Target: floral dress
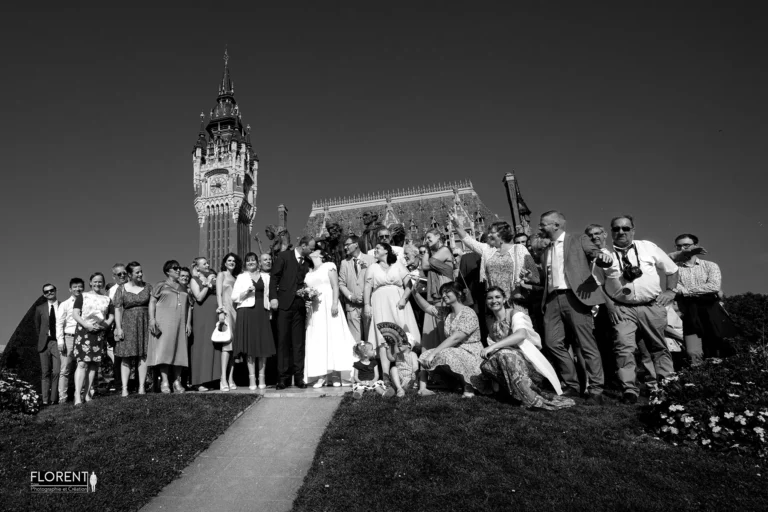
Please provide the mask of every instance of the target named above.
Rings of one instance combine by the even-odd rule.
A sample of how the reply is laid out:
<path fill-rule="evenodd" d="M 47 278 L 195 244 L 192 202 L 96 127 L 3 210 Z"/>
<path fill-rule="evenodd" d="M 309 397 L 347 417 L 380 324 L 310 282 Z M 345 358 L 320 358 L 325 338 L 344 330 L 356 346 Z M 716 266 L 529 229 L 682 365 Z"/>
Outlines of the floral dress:
<path fill-rule="evenodd" d="M 90 332 L 79 324 L 76 328 L 74 340 L 74 352 L 77 362 L 94 363 L 100 363 L 103 352 L 103 346 L 107 331 L 103 330 Z M 97 325 L 103 322 L 114 312 L 112 303 L 108 296 L 89 292 L 76 297 L 73 308 L 81 311 L 80 317 Z"/>
<path fill-rule="evenodd" d="M 525 355 L 519 346 L 505 347 L 494 352 L 481 366 L 482 372 L 489 378 L 500 383 L 513 398 L 521 402 L 528 408 L 540 408 L 552 410 L 570 407 L 576 404 L 572 399 L 543 392 L 540 388 L 545 378 Z M 528 338 L 539 338 L 533 329 L 529 316 L 522 311 L 508 310 L 505 318 L 501 320 L 495 320 L 489 330 L 489 346 L 504 339 L 519 329 L 526 329 Z"/>
<path fill-rule="evenodd" d="M 439 308 L 432 306 L 426 313 L 444 319 L 445 339 L 449 338 L 454 332 L 459 331 L 467 334 L 468 338 L 460 344 L 441 350 L 435 355 L 430 364 L 426 364 L 426 360 L 436 349 L 430 349 L 422 352 L 419 358 L 422 368 L 432 373 L 438 366 L 447 366 L 450 371 L 463 378 L 465 384 L 472 385 L 479 393 L 490 393 L 490 387 L 480 368 L 482 346 L 478 319 L 474 311 L 470 307 L 462 306 L 458 314 L 454 314 L 450 308 Z"/>
<path fill-rule="evenodd" d="M 149 322 L 148 307 L 153 287 L 147 283 L 139 293 L 135 294 L 126 290 L 124 285 L 120 285 L 115 294 L 114 301 L 114 307 L 123 309 L 121 324 L 123 332 L 123 340 L 116 341 L 114 350 L 117 357 L 146 357 L 149 334 Z"/>

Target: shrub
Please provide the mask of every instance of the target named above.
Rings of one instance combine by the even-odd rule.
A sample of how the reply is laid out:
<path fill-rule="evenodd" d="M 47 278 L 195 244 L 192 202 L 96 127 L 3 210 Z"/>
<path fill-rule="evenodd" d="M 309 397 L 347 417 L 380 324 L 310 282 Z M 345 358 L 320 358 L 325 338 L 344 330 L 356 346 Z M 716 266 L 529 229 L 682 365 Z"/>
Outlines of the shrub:
<path fill-rule="evenodd" d="M 40 411 L 39 396 L 32 385 L 18 378 L 15 373 L 4 370 L 0 371 L 0 411 L 7 411 L 13 413 L 36 414 Z"/>
<path fill-rule="evenodd" d="M 765 457 L 768 453 L 766 434 L 768 427 L 768 353 L 765 346 L 753 347 L 749 351 L 723 360 L 714 358 L 706 360 L 704 364 L 690 368 L 669 379 L 664 379 L 651 395 L 650 404 L 650 424 L 656 434 L 663 439 L 674 444 L 696 445 L 710 450 L 731 451 Z"/>
<path fill-rule="evenodd" d="M 724 307 L 739 330 L 742 337 L 751 344 L 758 343 L 765 344 L 767 340 L 766 335 L 766 324 L 768 320 L 768 295 L 749 293 L 726 297 L 724 303 Z"/>

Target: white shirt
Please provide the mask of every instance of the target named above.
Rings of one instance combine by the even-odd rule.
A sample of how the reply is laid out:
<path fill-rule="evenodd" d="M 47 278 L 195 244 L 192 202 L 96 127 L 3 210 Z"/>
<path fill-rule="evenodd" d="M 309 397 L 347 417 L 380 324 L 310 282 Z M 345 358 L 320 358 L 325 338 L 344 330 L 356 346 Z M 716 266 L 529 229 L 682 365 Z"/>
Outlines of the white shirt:
<path fill-rule="evenodd" d="M 294 249 L 296 259 L 300 266 L 302 262 L 302 261 L 304 257 L 302 256 L 298 250 L 299 249 Z"/>
<path fill-rule="evenodd" d="M 639 266 L 644 274 L 630 283 L 622 276 L 623 263 L 620 267 L 621 254 L 614 249 L 610 253 L 613 259 L 612 266 L 605 269 L 596 268 L 594 274 L 598 284 L 605 284 L 605 291 L 615 302 L 627 304 L 639 304 L 648 302 L 654 299 L 662 292 L 659 277 L 659 270 L 668 276 L 675 274 L 678 270 L 677 266 L 666 253 L 653 243 L 649 241 L 635 240 L 633 246 L 637 248 L 638 262 L 635 249 L 630 247 L 626 253 L 631 265 Z"/>
<path fill-rule="evenodd" d="M 247 307 L 251 307 L 255 305 L 255 292 L 248 290 L 252 284 L 252 279 L 250 273 L 246 271 L 238 275 L 232 289 L 232 300 L 236 305 L 236 309 Z M 264 296 L 263 307 L 268 310 L 270 309 L 269 298 L 269 284 L 270 274 L 266 273 L 259 273 L 260 279 L 264 281 Z"/>
<path fill-rule="evenodd" d="M 64 344 L 65 340 L 64 335 L 74 335 L 76 327 L 76 323 L 72 315 L 72 314 L 75 297 L 71 295 L 68 299 L 58 305 L 56 312 L 56 333 L 57 343 Z"/>
<path fill-rule="evenodd" d="M 564 247 L 565 231 L 558 238 L 551 242 L 547 264 L 547 273 L 549 281 L 548 286 L 550 290 L 565 290 L 569 289 L 566 280 L 564 272 Z"/>
<path fill-rule="evenodd" d="M 407 267 L 407 262 L 404 255 L 404 251 L 403 247 L 391 245 L 393 252 L 397 257 L 397 260 L 405 266 Z M 367 252 L 367 255 L 373 257 L 375 261 L 375 248 L 371 249 Z"/>
<path fill-rule="evenodd" d="M 109 298 L 114 302 L 114 298 L 117 290 L 121 285 L 117 283 L 114 283 L 113 285 L 108 291 Z"/>

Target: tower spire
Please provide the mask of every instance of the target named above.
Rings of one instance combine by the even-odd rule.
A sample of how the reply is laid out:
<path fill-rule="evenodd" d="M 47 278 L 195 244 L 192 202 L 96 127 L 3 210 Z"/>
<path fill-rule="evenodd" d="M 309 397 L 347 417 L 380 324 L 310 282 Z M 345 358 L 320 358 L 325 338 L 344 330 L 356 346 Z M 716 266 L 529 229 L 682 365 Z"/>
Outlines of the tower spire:
<path fill-rule="evenodd" d="M 234 95 L 234 90 L 233 83 L 231 79 L 228 67 L 228 62 L 229 58 L 228 51 L 225 47 L 225 51 L 223 59 L 224 61 L 224 69 L 221 83 L 219 89 L 219 96 L 228 95 Z"/>

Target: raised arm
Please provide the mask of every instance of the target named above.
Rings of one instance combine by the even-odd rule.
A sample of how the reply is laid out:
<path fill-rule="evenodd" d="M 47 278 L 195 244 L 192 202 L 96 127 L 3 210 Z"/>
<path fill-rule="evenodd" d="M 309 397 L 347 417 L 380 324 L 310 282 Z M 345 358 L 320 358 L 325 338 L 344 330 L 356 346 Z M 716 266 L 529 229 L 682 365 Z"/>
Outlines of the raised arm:
<path fill-rule="evenodd" d="M 190 283 L 190 291 L 193 297 L 198 304 L 201 304 L 204 300 L 209 291 L 210 288 L 207 284 L 201 287 L 198 283 L 196 279 L 192 279 Z"/>

